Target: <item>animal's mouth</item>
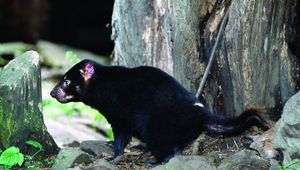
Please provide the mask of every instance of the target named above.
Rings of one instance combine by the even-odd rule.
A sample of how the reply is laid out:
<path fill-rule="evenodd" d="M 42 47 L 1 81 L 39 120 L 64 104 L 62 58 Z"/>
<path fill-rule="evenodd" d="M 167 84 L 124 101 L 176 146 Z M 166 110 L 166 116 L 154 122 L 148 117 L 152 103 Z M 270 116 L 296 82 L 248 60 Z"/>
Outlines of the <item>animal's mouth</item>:
<path fill-rule="evenodd" d="M 69 101 L 67 99 L 63 98 L 55 98 L 58 102 L 63 103 L 67 103 Z"/>
<path fill-rule="evenodd" d="M 67 94 L 62 88 L 58 87 L 59 88 L 55 88 L 51 91 L 50 95 L 54 98 L 61 103 L 66 103 L 72 100 L 73 98 L 74 100 L 74 96 L 72 95 Z"/>
<path fill-rule="evenodd" d="M 66 95 L 68 96 L 64 96 L 64 98 L 57 98 L 58 101 L 62 103 L 66 103 L 72 100 L 74 97 L 73 95 Z"/>

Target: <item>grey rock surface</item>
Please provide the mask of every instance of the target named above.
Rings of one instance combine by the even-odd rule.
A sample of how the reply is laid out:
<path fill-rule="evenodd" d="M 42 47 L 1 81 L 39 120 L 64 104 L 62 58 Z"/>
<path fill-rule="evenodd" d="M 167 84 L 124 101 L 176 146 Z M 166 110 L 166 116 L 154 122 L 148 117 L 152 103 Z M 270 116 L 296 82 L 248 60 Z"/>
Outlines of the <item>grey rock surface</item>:
<path fill-rule="evenodd" d="M 299 159 L 300 157 L 300 103 L 300 92 L 298 92 L 298 93 L 291 97 L 286 103 L 283 110 L 282 116 L 280 120 L 279 128 L 278 128 L 274 142 L 274 147 L 282 152 L 283 154 L 284 159 L 283 160 L 283 164 L 287 164 L 293 160 L 294 159 Z"/>
<path fill-rule="evenodd" d="M 92 163 L 92 161 L 86 153 L 82 151 L 78 148 L 64 148 L 62 149 L 61 149 L 56 159 L 54 164 L 51 169 L 52 170 L 62 170 L 70 168 L 72 168 L 77 164 L 84 164 L 86 165 Z"/>
<path fill-rule="evenodd" d="M 107 155 L 112 156 L 114 153 L 113 148 L 108 145 L 107 142 L 101 141 L 96 141 L 90 140 L 88 141 L 83 141 L 80 145 L 80 149 L 88 153 L 97 157 L 104 156 L 102 155 L 107 156 Z"/>
<path fill-rule="evenodd" d="M 93 164 L 90 168 L 86 169 L 89 170 L 113 170 L 117 169 L 116 166 L 108 162 L 107 160 L 100 159 L 94 163 Z"/>
<path fill-rule="evenodd" d="M 269 169 L 269 167 L 270 165 L 268 161 L 263 159 L 257 155 L 257 152 L 250 150 L 243 150 L 222 160 L 221 164 L 218 166 L 218 170 L 223 170 L 236 169 L 243 170 L 262 169 Z"/>
<path fill-rule="evenodd" d="M 279 126 L 279 122 L 277 122 L 274 126 L 267 131 L 265 132 L 261 135 L 256 138 L 252 144 L 251 142 L 250 148 L 254 149 L 259 152 L 260 156 L 266 159 L 268 159 L 275 158 L 279 153 L 273 147 L 273 141 L 275 137 L 276 132 Z"/>
<path fill-rule="evenodd" d="M 179 155 L 181 156 L 176 156 L 173 158 L 167 163 L 163 165 L 158 166 L 154 168 L 151 169 L 153 170 L 170 170 L 168 169 L 177 170 L 216 170 L 216 167 L 209 162 L 206 158 L 199 156 L 183 156 Z"/>

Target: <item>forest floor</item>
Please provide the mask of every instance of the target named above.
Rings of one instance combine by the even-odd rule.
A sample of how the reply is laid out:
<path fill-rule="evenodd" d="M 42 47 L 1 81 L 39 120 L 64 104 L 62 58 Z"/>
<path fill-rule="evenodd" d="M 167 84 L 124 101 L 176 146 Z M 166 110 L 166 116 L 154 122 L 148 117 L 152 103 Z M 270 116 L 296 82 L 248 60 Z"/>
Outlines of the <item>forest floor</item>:
<path fill-rule="evenodd" d="M 259 135 L 263 132 L 259 129 L 254 127 L 250 130 L 245 132 L 239 136 L 229 137 L 216 136 L 212 137 L 205 134 L 202 134 L 182 152 L 182 155 L 198 155 L 206 158 L 215 165 L 220 165 L 223 159 L 231 156 L 245 149 L 250 149 L 249 146 L 253 141 L 251 138 Z M 86 119 L 61 117 L 54 122 L 48 118 L 44 119 L 49 132 L 60 147 L 70 147 L 69 143 L 78 143 L 78 145 L 82 142 L 87 140 L 98 141 L 104 141 L 101 143 L 106 143 L 110 148 L 111 152 L 113 152 L 113 147 L 112 142 L 105 142 L 105 138 L 88 126 Z M 149 169 L 148 162 L 155 162 L 155 159 L 147 149 L 145 145 L 134 138 L 126 148 L 124 155 L 116 165 L 117 169 L 124 169 L 128 170 L 135 169 Z M 94 166 L 95 161 L 96 162 L 100 160 L 108 160 L 112 155 L 104 154 L 100 156 L 93 156 L 89 153 L 90 156 L 93 163 L 88 165 L 77 165 L 78 168 L 83 169 L 88 169 Z M 261 167 L 256 167 L 256 169 L 269 169 L 269 164 L 262 164 Z M 56 131 L 59 127 L 60 131 Z"/>
<path fill-rule="evenodd" d="M 182 155 L 198 155 L 203 156 L 212 161 L 214 165 L 219 165 L 223 159 L 228 157 L 244 149 L 250 149 L 249 147 L 252 142 L 251 136 L 255 136 L 260 134 L 263 132 L 257 129 L 252 132 L 248 131 L 241 135 L 233 137 L 228 137 L 216 136 L 212 137 L 205 134 L 201 134 L 194 142 L 194 143 L 188 146 L 182 153 Z M 136 169 L 148 169 L 146 165 L 149 160 L 155 161 L 155 158 L 149 153 L 144 153 L 146 149 L 144 145 L 137 145 L 133 146 L 129 146 L 127 152 L 121 161 L 117 165 L 118 169 L 129 169 L 127 170 Z M 256 167 L 256 169 L 269 169 L 269 165 L 263 165 L 260 167 Z"/>

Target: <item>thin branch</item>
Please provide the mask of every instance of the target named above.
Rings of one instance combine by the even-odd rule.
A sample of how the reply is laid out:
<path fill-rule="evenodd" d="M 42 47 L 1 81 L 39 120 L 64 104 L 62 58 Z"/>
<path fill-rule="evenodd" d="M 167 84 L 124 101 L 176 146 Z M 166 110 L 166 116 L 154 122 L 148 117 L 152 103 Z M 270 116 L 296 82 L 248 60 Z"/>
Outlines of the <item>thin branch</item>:
<path fill-rule="evenodd" d="M 221 34 L 223 33 L 225 24 L 228 19 L 228 10 L 227 10 L 223 19 L 221 25 L 219 29 L 215 43 L 211 52 L 210 55 L 209 61 L 203 76 L 200 83 L 199 87 L 196 94 L 197 99 L 201 95 L 204 88 L 205 83 L 209 73 L 211 69 L 212 63 L 214 59 L 216 50 L 216 48 L 220 40 Z"/>

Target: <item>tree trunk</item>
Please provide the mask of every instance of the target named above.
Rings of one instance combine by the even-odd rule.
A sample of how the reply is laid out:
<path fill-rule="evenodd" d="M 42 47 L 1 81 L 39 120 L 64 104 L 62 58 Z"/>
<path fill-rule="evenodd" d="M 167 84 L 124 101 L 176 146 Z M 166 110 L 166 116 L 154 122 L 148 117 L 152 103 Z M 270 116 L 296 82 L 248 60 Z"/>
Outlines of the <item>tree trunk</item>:
<path fill-rule="evenodd" d="M 215 112 L 237 114 L 250 107 L 261 107 L 271 111 L 282 108 L 282 104 L 296 91 L 299 84 L 299 68 L 297 68 L 298 60 L 293 54 L 299 54 L 299 50 L 290 51 L 290 46 L 299 47 L 299 37 L 291 36 L 299 27 L 298 14 L 290 11 L 297 11 L 299 5 L 296 0 L 287 1 L 277 0 L 264 1 L 254 0 L 233 1 L 229 3 L 212 0 L 168 0 L 164 1 L 156 0 L 150 1 L 144 0 L 133 2 L 132 0 L 126 1 L 116 0 L 112 19 L 113 37 L 115 44 L 113 63 L 132 67 L 140 65 L 151 65 L 161 68 L 172 75 L 188 89 L 195 93 L 205 68 L 208 58 L 225 11 L 229 10 L 229 18 L 217 51 L 217 58 L 208 79 L 204 98 L 208 107 Z M 273 115 L 279 115 L 279 111 Z"/>
<path fill-rule="evenodd" d="M 35 140 L 43 144 L 44 156 L 58 153 L 58 148 L 54 141 L 47 131 L 43 120 L 43 116 L 41 112 L 42 107 L 41 98 L 41 86 L 39 56 L 36 52 L 31 51 L 24 54 L 7 64 L 0 73 L 0 146 L 1 149 L 7 148 L 11 146 L 17 146 L 24 150 L 26 140 Z"/>

